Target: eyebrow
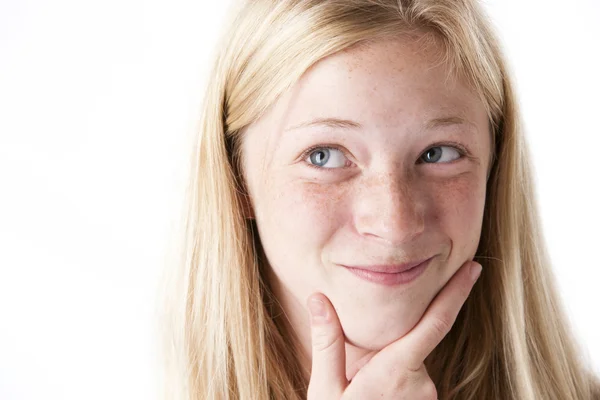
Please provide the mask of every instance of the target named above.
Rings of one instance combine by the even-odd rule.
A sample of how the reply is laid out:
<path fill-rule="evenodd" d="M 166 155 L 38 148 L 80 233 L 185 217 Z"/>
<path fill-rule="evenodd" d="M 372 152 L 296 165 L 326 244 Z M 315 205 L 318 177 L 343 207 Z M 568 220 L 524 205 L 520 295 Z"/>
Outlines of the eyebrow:
<path fill-rule="evenodd" d="M 349 130 L 358 130 L 364 127 L 358 122 L 352 120 L 335 118 L 316 118 L 316 119 L 298 124 L 287 128 L 283 131 L 285 132 L 298 129 L 310 127 L 321 126 L 332 128 L 339 128 Z M 439 127 L 455 125 L 466 125 L 471 127 L 475 127 L 473 123 L 458 116 L 449 116 L 447 117 L 433 118 L 427 122 L 424 126 L 426 130 L 431 130 Z"/>
<path fill-rule="evenodd" d="M 425 128 L 429 130 L 437 128 L 442 126 L 461 125 L 465 125 L 475 127 L 473 123 L 467 120 L 457 116 L 447 116 L 449 117 L 434 118 L 429 121 L 425 124 Z"/>
<path fill-rule="evenodd" d="M 334 118 L 318 118 L 311 121 L 304 122 L 287 128 L 283 131 L 285 132 L 302 128 L 317 126 L 322 126 L 334 128 L 351 129 L 362 129 L 363 127 L 360 123 L 351 120 Z"/>

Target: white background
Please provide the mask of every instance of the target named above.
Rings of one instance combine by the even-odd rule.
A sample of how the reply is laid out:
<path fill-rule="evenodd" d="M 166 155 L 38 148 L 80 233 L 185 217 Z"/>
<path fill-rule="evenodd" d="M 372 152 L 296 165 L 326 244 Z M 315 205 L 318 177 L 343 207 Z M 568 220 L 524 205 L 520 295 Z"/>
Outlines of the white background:
<path fill-rule="evenodd" d="M 228 1 L 154 0 L 108 0 L 98 1 L 64 0 L 0 0 L 0 399 L 157 399 L 157 367 L 154 319 L 157 286 L 171 226 L 182 191 L 187 138 L 194 129 L 214 40 L 220 29 Z M 599 106 L 600 3 L 596 0 L 497 0 L 485 2 L 502 37 L 515 77 L 534 163 L 544 229 L 564 300 L 584 346 L 600 374 L 600 260 L 599 256 L 600 196 L 596 150 L 600 149 Z"/>

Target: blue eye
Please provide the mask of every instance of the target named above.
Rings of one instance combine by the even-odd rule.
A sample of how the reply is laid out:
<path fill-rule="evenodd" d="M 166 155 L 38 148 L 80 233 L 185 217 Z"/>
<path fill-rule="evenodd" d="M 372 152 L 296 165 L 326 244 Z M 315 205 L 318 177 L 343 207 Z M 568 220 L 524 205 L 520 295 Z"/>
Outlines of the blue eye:
<path fill-rule="evenodd" d="M 449 146 L 437 146 L 431 148 L 425 152 L 421 158 L 425 163 L 439 163 L 437 162 L 443 159 L 441 163 L 445 163 L 453 161 L 460 158 L 462 155 L 456 148 Z M 450 149 L 444 152 L 443 153 L 442 149 Z M 456 156 L 452 158 L 453 152 Z"/>
<path fill-rule="evenodd" d="M 302 158 L 308 167 L 319 169 L 338 169 L 347 167 L 352 164 L 341 149 L 327 145 L 321 145 L 312 147 L 303 153 Z M 437 164 L 445 164 L 462 158 L 469 154 L 468 150 L 459 144 L 441 143 L 436 146 L 430 147 L 419 159 L 422 163 Z"/>
<path fill-rule="evenodd" d="M 346 158 L 342 152 L 338 149 L 329 147 L 318 147 L 311 151 L 306 158 L 309 165 L 314 167 L 321 168 L 340 168 L 346 166 Z"/>

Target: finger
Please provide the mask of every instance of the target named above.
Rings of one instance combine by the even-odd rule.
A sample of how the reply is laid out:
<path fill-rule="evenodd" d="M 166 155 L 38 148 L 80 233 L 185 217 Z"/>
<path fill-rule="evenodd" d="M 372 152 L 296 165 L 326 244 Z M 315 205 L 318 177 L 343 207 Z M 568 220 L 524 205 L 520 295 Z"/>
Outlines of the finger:
<path fill-rule="evenodd" d="M 390 353 L 403 354 L 403 363 L 410 371 L 417 371 L 423 364 L 425 359 L 449 332 L 455 321 L 458 314 L 469 294 L 481 271 L 481 265 L 475 262 L 466 262 L 461 268 L 450 280 L 432 302 L 419 322 L 406 336 L 391 345 L 398 348 Z"/>
<path fill-rule="evenodd" d="M 347 370 L 346 375 L 348 382 L 350 383 L 359 370 L 369 362 L 377 353 L 377 351 L 371 351 L 373 352 L 368 353 L 364 356 L 349 366 L 347 366 Z"/>
<path fill-rule="evenodd" d="M 348 384 L 345 371 L 345 338 L 338 318 L 334 308 L 326 296 L 317 292 L 309 297 L 307 304 L 310 311 L 311 323 L 312 361 L 311 375 L 308 390 L 308 399 L 330 399 L 339 398 Z"/>

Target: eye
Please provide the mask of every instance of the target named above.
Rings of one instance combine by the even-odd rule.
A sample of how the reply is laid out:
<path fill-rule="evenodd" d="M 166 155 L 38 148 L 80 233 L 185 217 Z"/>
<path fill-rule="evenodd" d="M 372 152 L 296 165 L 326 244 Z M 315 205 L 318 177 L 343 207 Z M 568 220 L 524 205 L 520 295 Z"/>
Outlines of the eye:
<path fill-rule="evenodd" d="M 437 163 L 441 160 L 442 161 L 438 163 L 447 163 L 453 161 L 462 157 L 461 152 L 457 149 L 451 146 L 435 146 L 426 151 L 420 158 L 426 163 Z"/>
<path fill-rule="evenodd" d="M 320 168 L 341 168 L 345 166 L 347 162 L 347 160 L 342 151 L 338 149 L 330 147 L 318 147 L 308 150 L 305 160 L 311 167 Z"/>

